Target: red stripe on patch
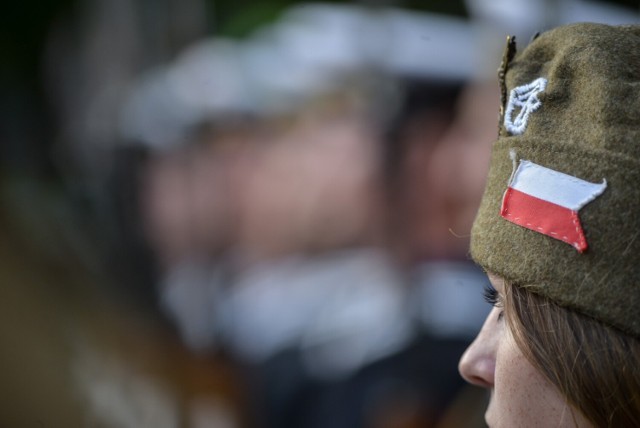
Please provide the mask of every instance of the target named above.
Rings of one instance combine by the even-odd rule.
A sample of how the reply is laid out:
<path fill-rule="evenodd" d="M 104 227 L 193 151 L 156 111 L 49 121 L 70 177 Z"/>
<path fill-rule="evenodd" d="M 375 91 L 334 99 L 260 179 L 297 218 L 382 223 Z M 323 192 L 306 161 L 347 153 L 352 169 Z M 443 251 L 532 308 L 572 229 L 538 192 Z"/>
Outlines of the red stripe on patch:
<path fill-rule="evenodd" d="M 527 194 L 509 187 L 504 196 L 500 215 L 507 220 L 518 225 L 562 241 L 574 246 L 581 254 L 587 249 L 587 242 L 579 220 L 577 212 L 561 206 Z"/>

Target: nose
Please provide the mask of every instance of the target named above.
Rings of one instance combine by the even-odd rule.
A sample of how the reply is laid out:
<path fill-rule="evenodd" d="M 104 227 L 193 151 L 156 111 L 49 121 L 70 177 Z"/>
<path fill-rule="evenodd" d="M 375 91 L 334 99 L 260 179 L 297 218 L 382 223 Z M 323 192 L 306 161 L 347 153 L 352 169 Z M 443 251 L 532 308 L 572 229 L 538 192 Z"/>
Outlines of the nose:
<path fill-rule="evenodd" d="M 458 368 L 461 375 L 466 381 L 474 385 L 486 388 L 493 388 L 496 362 L 496 354 L 499 336 L 499 329 L 497 322 L 498 309 L 494 308 L 489 314 L 476 338 L 463 354 L 460 360 Z"/>

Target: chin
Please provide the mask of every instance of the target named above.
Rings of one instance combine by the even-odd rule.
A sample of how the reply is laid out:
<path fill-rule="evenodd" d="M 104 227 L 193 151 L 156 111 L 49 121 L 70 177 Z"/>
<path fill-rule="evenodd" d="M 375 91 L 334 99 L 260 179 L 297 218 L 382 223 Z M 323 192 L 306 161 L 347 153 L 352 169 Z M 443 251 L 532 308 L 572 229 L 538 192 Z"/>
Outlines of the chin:
<path fill-rule="evenodd" d="M 491 400 L 484 415 L 484 419 L 486 424 L 488 428 L 494 427 L 491 409 L 492 405 L 492 401 Z"/>

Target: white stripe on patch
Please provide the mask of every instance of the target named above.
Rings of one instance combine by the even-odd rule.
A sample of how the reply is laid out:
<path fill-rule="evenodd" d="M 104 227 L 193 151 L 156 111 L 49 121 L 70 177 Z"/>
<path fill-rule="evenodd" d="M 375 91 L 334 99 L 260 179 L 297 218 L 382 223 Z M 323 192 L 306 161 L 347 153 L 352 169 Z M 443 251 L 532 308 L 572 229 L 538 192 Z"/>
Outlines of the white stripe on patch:
<path fill-rule="evenodd" d="M 606 179 L 601 183 L 591 183 L 573 176 L 541 166 L 527 160 L 521 160 L 511 182 L 510 187 L 519 191 L 577 212 L 585 205 L 603 193 L 607 186 Z"/>

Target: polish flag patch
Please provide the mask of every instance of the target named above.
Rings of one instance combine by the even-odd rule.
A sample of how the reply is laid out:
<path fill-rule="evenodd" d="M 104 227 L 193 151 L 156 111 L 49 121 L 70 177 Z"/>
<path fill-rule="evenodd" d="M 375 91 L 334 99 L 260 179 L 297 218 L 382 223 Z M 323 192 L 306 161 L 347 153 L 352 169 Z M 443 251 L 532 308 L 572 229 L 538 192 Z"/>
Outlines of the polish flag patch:
<path fill-rule="evenodd" d="M 607 186 L 606 180 L 599 184 L 589 182 L 567 174 L 544 167 L 527 160 L 521 160 L 511 179 L 509 186 L 504 195 L 501 210 L 501 216 L 507 220 L 518 225 L 562 241 L 573 246 L 581 253 L 586 252 L 588 245 L 578 215 L 580 209 L 603 193 Z"/>

